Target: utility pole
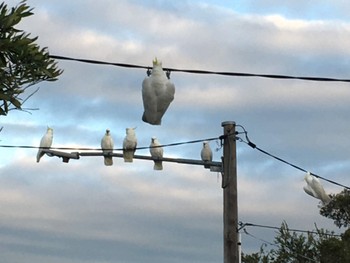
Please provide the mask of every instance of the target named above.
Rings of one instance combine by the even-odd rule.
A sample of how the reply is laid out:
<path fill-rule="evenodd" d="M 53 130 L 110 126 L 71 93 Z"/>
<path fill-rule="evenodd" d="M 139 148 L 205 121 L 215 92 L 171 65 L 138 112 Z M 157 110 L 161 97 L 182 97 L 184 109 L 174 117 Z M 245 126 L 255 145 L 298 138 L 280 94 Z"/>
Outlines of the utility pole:
<path fill-rule="evenodd" d="M 223 206 L 224 204 L 223 212 L 224 234 L 224 263 L 238 263 L 239 258 L 238 251 L 238 235 L 237 231 L 238 221 L 238 210 L 237 187 L 237 171 L 236 148 L 236 124 L 232 121 L 221 122 L 224 130 L 224 139 L 223 162 L 223 176 L 222 180 L 223 196 Z"/>

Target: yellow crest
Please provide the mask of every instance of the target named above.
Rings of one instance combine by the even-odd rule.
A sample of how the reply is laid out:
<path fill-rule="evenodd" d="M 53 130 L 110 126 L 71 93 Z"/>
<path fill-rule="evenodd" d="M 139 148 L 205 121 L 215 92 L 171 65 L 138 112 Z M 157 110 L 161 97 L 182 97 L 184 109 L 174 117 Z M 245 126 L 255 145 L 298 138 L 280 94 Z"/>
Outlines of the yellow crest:
<path fill-rule="evenodd" d="M 157 59 L 157 56 L 153 61 L 153 66 L 158 65 L 162 66 L 162 62 Z"/>

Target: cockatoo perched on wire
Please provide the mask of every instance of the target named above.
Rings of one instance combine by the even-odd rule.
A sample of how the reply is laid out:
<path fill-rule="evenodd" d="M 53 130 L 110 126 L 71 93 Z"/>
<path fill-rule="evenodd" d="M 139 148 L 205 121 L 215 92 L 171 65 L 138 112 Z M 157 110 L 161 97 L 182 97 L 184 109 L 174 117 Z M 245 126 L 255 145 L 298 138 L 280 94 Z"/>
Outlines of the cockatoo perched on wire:
<path fill-rule="evenodd" d="M 101 146 L 103 153 L 104 154 L 108 154 L 106 155 L 113 153 L 114 143 L 109 129 L 106 129 L 106 133 L 105 134 L 101 140 Z M 108 156 L 104 155 L 104 163 L 106 166 L 110 166 L 113 165 L 113 160 L 112 156 Z"/>
<path fill-rule="evenodd" d="M 153 137 L 151 138 L 150 151 L 152 158 L 156 159 L 164 157 L 163 156 L 163 148 L 159 146 L 161 145 L 156 137 Z M 156 170 L 163 170 L 162 161 L 156 160 L 154 160 L 154 165 L 153 169 Z"/>
<path fill-rule="evenodd" d="M 126 128 L 126 135 L 123 141 L 123 154 L 124 162 L 133 162 L 133 157 L 136 150 L 137 142 L 135 131 L 136 128 Z"/>
<path fill-rule="evenodd" d="M 39 162 L 41 158 L 45 153 L 44 154 L 43 149 L 49 149 L 51 147 L 53 140 L 53 129 L 49 127 L 48 126 L 46 133 L 42 138 L 40 142 L 40 147 L 37 154 L 37 162 Z"/>
<path fill-rule="evenodd" d="M 150 77 L 145 78 L 142 84 L 142 94 L 144 109 L 142 120 L 152 125 L 160 125 L 162 117 L 168 108 L 171 102 L 173 101 L 175 92 L 175 87 L 173 83 L 168 79 L 162 68 L 162 62 L 157 60 L 157 57 L 153 62 L 153 66 L 152 71 Z"/>
<path fill-rule="evenodd" d="M 305 175 L 304 180 L 306 181 L 307 185 L 303 187 L 304 191 L 311 196 L 320 200 L 321 200 L 322 204 L 325 205 L 329 203 L 331 199 L 326 193 L 318 178 L 310 174 L 310 172 L 309 172 Z"/>
<path fill-rule="evenodd" d="M 208 141 L 204 141 L 203 143 L 203 147 L 201 151 L 201 157 L 202 161 L 207 162 L 211 162 L 212 160 L 213 155 Z M 206 165 L 205 166 L 206 168 Z"/>

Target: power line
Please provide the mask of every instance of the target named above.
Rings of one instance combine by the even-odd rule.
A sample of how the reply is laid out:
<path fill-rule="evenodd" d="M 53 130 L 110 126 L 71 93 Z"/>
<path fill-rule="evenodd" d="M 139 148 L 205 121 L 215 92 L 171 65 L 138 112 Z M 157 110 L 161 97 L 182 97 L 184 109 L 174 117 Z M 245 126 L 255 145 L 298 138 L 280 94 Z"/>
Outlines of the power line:
<path fill-rule="evenodd" d="M 38 146 L 22 145 L 0 145 L 0 148 L 12 148 L 33 149 L 45 149 L 50 150 L 48 149 L 55 150 L 64 150 L 83 151 L 101 151 L 102 149 L 103 148 L 83 147 L 42 147 Z M 137 150 L 142 150 L 154 148 L 162 148 L 178 146 L 203 142 L 208 141 L 219 140 L 222 138 L 220 137 L 213 137 L 211 138 L 201 139 L 188 141 L 171 143 L 167 144 L 163 144 L 158 146 L 149 146 L 139 147 L 135 148 L 135 152 Z M 116 148 L 112 149 L 108 149 L 110 150 L 119 151 L 123 151 L 123 148 Z"/>
<path fill-rule="evenodd" d="M 247 223 L 239 222 L 240 228 L 249 227 L 254 227 L 270 229 L 276 230 L 280 230 L 281 228 L 282 227 L 264 225 L 251 223 Z M 321 235 L 319 234 L 323 235 L 339 237 L 342 236 L 337 234 L 331 233 L 322 233 L 315 231 L 304 230 L 287 228 L 288 231 L 304 233 L 314 234 Z"/>
<path fill-rule="evenodd" d="M 308 172 L 307 170 L 300 167 L 291 163 L 264 150 L 256 146 L 256 144 L 252 143 L 248 137 L 248 133 L 245 128 L 241 125 L 236 125 L 237 127 L 241 127 L 243 130 L 243 132 L 236 132 L 235 136 L 239 134 L 245 134 L 246 141 L 241 138 L 235 137 L 240 141 L 245 143 L 251 147 L 269 156 L 294 168 L 304 172 Z M 83 151 L 102 151 L 102 148 L 82 147 L 46 147 L 23 145 L 0 145 L 0 148 L 12 148 L 33 149 L 56 150 Z M 218 140 L 222 141 L 226 137 L 222 134 L 221 136 L 195 140 L 165 144 L 157 146 L 148 146 L 138 147 L 134 150 L 144 150 L 146 149 L 162 147 L 162 148 L 179 146 L 188 144 L 201 143 L 199 142 Z M 311 175 L 335 185 L 345 188 L 350 190 L 350 187 L 344 185 L 334 181 L 310 172 Z M 123 151 L 123 148 L 114 148 L 113 151 Z"/>
<path fill-rule="evenodd" d="M 279 247 L 278 245 L 273 243 L 257 237 L 256 236 L 251 234 L 244 228 L 243 227 L 243 232 L 247 235 L 264 243 L 269 245 Z"/>
<path fill-rule="evenodd" d="M 102 148 L 82 147 L 46 147 L 23 145 L 0 145 L 0 148 L 12 148 L 33 149 L 56 150 L 79 151 L 102 151 Z M 247 133 L 248 133 L 242 125 L 236 125 L 237 127 L 241 127 L 243 130 L 243 132 L 236 132 L 236 135 L 241 134 L 245 134 L 246 140 L 245 142 L 242 138 L 237 137 L 238 140 L 245 143 L 251 147 L 277 160 L 293 167 L 294 168 L 304 172 L 308 172 L 308 171 L 281 158 L 271 154 L 264 150 L 256 146 L 256 144 L 252 143 L 248 137 Z M 179 146 L 189 144 L 199 143 L 205 141 L 222 140 L 226 137 L 223 134 L 222 136 L 203 139 L 193 140 L 188 141 L 165 144 L 157 146 L 148 146 L 138 147 L 134 150 L 144 150 L 146 149 L 162 147 L 162 148 Z M 333 184 L 350 190 L 350 187 L 344 185 L 334 181 L 315 174 L 310 172 L 310 174 L 318 178 Z M 114 148 L 113 151 L 123 151 L 123 148 Z"/>
<path fill-rule="evenodd" d="M 298 170 L 302 171 L 306 173 L 309 172 L 309 171 L 283 159 L 264 150 L 258 147 L 256 144 L 252 143 L 248 137 L 248 133 L 245 128 L 241 125 L 237 125 L 237 126 L 242 128 L 244 132 L 243 133 L 245 134 L 246 140 L 241 139 L 243 138 L 238 138 L 238 140 L 248 145 L 252 148 L 257 150 L 264 154 L 269 156 L 275 159 L 292 167 Z M 330 183 L 347 189 L 350 190 L 350 187 L 344 185 L 329 179 L 325 178 L 314 173 L 310 172 L 311 175 L 317 178 L 321 179 Z"/>
<path fill-rule="evenodd" d="M 232 72 L 214 71 L 185 69 L 169 68 L 162 68 L 166 71 L 171 72 L 179 72 L 195 74 L 216 75 L 220 75 L 234 77 L 256 77 L 274 79 L 291 79 L 308 81 L 327 82 L 350 82 L 350 79 L 335 78 L 323 77 L 318 77 L 296 76 L 287 75 L 269 74 L 246 73 L 240 72 Z M 129 68 L 148 69 L 152 68 L 149 66 L 136 65 L 134 64 L 120 63 L 101 61 L 89 59 L 82 59 L 63 56 L 55 55 L 50 55 L 51 58 L 61 60 L 73 61 L 92 64 L 101 65 L 105 65 L 121 67 Z"/>

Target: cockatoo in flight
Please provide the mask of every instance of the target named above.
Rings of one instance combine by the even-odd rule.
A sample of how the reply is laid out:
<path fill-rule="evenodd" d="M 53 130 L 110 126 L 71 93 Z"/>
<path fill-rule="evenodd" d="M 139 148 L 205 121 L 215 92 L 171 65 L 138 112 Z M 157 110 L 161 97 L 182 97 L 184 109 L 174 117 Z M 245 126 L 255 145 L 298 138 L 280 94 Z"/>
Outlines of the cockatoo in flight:
<path fill-rule="evenodd" d="M 133 162 L 134 152 L 135 154 L 137 144 L 137 140 L 136 136 L 135 131 L 136 128 L 126 128 L 126 135 L 123 141 L 123 154 L 124 162 Z"/>
<path fill-rule="evenodd" d="M 201 157 L 202 161 L 207 162 L 211 162 L 213 157 L 212 151 L 211 149 L 208 141 L 204 141 L 203 143 L 203 147 L 201 151 Z M 205 166 L 206 168 L 206 165 Z"/>
<path fill-rule="evenodd" d="M 322 204 L 325 205 L 329 203 L 331 199 L 326 193 L 318 178 L 310 174 L 310 172 L 309 172 L 305 175 L 304 180 L 306 181 L 307 185 L 303 187 L 304 191 L 311 196 L 320 200 L 321 200 Z"/>
<path fill-rule="evenodd" d="M 151 140 L 150 149 L 150 153 L 152 157 L 152 158 L 156 159 L 154 161 L 154 165 L 153 169 L 156 170 L 163 170 L 162 161 L 157 160 L 158 158 L 162 158 L 163 156 L 163 148 L 159 146 L 161 145 L 156 137 L 152 137 Z"/>
<path fill-rule="evenodd" d="M 112 156 L 106 156 L 109 154 L 113 153 L 114 143 L 109 129 L 106 129 L 106 133 L 105 134 L 101 140 L 101 146 L 104 156 L 104 164 L 107 166 L 112 166 L 113 164 L 113 160 Z"/>
<path fill-rule="evenodd" d="M 152 125 L 161 125 L 161 120 L 164 114 L 173 100 L 175 92 L 175 87 L 173 83 L 168 79 L 162 68 L 162 62 L 157 60 L 157 57 L 153 62 L 153 66 L 152 71 L 150 76 L 145 78 L 142 84 L 142 95 L 144 108 L 144 112 L 142 118 L 143 121 Z"/>
<path fill-rule="evenodd" d="M 44 154 L 43 149 L 49 149 L 51 147 L 53 140 L 53 129 L 49 127 L 48 126 L 46 133 L 42 138 L 40 142 L 40 147 L 37 154 L 37 160 L 38 164 L 41 158 L 45 153 Z"/>

